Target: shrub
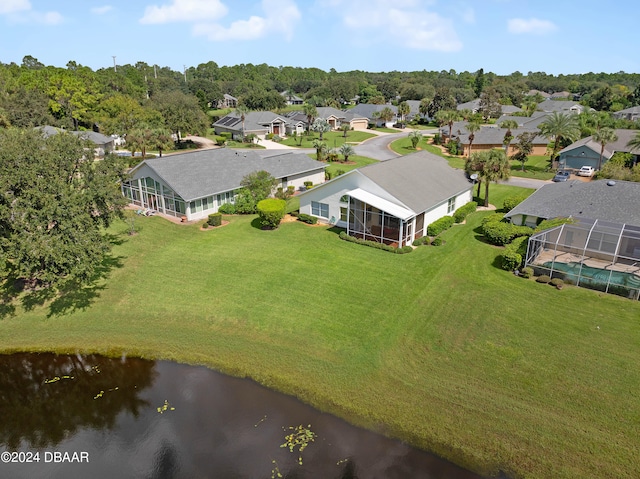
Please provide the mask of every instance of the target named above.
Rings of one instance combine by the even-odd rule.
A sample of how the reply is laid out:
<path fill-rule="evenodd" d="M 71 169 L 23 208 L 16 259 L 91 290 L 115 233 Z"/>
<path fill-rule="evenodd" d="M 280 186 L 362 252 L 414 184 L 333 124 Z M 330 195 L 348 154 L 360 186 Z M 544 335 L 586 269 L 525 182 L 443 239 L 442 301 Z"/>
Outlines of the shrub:
<path fill-rule="evenodd" d="M 548 283 L 552 280 L 551 279 L 548 275 L 541 275 L 536 278 L 536 282 L 541 283 Z"/>
<path fill-rule="evenodd" d="M 341 169 L 339 169 L 335 171 L 335 175 L 334 175 L 335 177 L 340 176 L 346 173 L 345 172 L 345 171 Z"/>
<path fill-rule="evenodd" d="M 482 228 L 483 235 L 484 235 L 489 243 L 500 246 L 511 243 L 516 237 L 527 236 L 531 235 L 533 231 L 532 228 L 525 226 L 518 226 L 507 222 L 499 221 L 489 221 L 483 223 Z"/>
<path fill-rule="evenodd" d="M 532 277 L 534 273 L 533 268 L 529 267 L 525 267 L 521 269 L 521 277 L 528 279 Z"/>
<path fill-rule="evenodd" d="M 232 139 L 232 133 L 228 132 L 222 132 L 218 135 L 226 140 L 228 140 Z"/>
<path fill-rule="evenodd" d="M 298 217 L 300 213 L 299 214 L 299 210 L 293 210 L 295 211 L 291 211 L 289 214 L 294 217 Z"/>
<path fill-rule="evenodd" d="M 282 137 L 279 136 L 274 134 L 272 138 L 271 138 L 273 142 L 280 143 L 282 141 Z"/>
<path fill-rule="evenodd" d="M 222 136 L 215 136 L 215 142 L 217 146 L 224 146 L 227 140 Z"/>
<path fill-rule="evenodd" d="M 562 288 L 564 284 L 564 281 L 560 278 L 553 278 L 550 280 L 550 284 L 558 288 Z"/>
<path fill-rule="evenodd" d="M 304 184 L 305 188 L 309 189 L 313 186 L 313 182 L 311 181 L 304 181 Z"/>
<path fill-rule="evenodd" d="M 234 204 L 230 203 L 226 203 L 221 205 L 218 209 L 219 212 L 223 214 L 234 214 L 236 213 L 236 209 Z"/>
<path fill-rule="evenodd" d="M 208 219 L 207 223 L 212 226 L 220 226 L 222 223 L 222 212 L 218 212 L 208 215 Z"/>
<path fill-rule="evenodd" d="M 520 236 L 515 239 L 505 247 L 501 255 L 502 261 L 502 269 L 510 271 L 519 269 L 522 265 L 523 259 L 526 255 L 529 236 Z"/>
<path fill-rule="evenodd" d="M 432 236 L 437 236 L 442 232 L 448 229 L 453 225 L 454 221 L 453 217 L 449 216 L 445 216 L 441 218 L 428 225 L 427 230 L 427 235 Z"/>
<path fill-rule="evenodd" d="M 481 224 L 483 226 L 488 223 L 495 222 L 499 222 L 503 220 L 504 216 L 504 214 L 498 213 L 493 213 L 489 215 L 482 219 Z"/>
<path fill-rule="evenodd" d="M 423 237 L 415 239 L 413 243 L 413 246 L 419 246 L 428 244 L 429 239 L 428 236 L 423 236 Z"/>
<path fill-rule="evenodd" d="M 274 133 L 269 133 L 265 135 L 265 139 L 270 140 L 272 140 L 274 137 Z"/>
<path fill-rule="evenodd" d="M 393 252 L 399 254 L 405 254 L 410 252 L 414 250 L 410 246 L 406 246 L 399 248 L 395 248 L 389 245 L 388 245 L 374 241 L 365 240 L 348 235 L 342 230 L 339 235 L 340 239 L 358 244 L 359 244 L 386 251 Z"/>
<path fill-rule="evenodd" d="M 442 142 L 442 138 L 440 134 L 441 133 L 435 133 L 433 137 L 433 144 L 436 145 L 440 145 Z"/>
<path fill-rule="evenodd" d="M 460 150 L 460 144 L 457 140 L 453 140 L 448 143 L 447 143 L 446 147 L 449 153 L 449 154 L 454 155 L 454 156 L 459 154 Z"/>
<path fill-rule="evenodd" d="M 298 215 L 298 219 L 303 222 L 309 224 L 316 224 L 318 219 L 317 217 L 301 213 L 301 214 Z"/>
<path fill-rule="evenodd" d="M 443 244 L 443 240 L 438 236 L 439 237 L 435 237 L 431 242 L 431 245 L 434 246 L 440 246 Z"/>
<path fill-rule="evenodd" d="M 202 226 L 203 229 L 207 229 L 209 226 L 208 222 L 205 222 Z"/>
<path fill-rule="evenodd" d="M 505 213 L 510 211 L 527 198 L 523 196 L 511 196 L 506 198 L 505 198 L 503 202 L 503 210 Z"/>
<path fill-rule="evenodd" d="M 285 213 L 286 201 L 281 199 L 268 198 L 260 201 L 257 205 L 257 209 L 259 216 L 261 225 L 264 227 L 274 229 L 278 227 Z"/>
<path fill-rule="evenodd" d="M 295 186 L 291 185 L 287 186 L 287 193 L 289 196 L 293 196 L 295 192 Z"/>
<path fill-rule="evenodd" d="M 477 202 L 469 202 L 456 210 L 453 215 L 453 219 L 455 223 L 462 223 L 466 218 L 470 214 L 476 211 L 477 207 Z"/>

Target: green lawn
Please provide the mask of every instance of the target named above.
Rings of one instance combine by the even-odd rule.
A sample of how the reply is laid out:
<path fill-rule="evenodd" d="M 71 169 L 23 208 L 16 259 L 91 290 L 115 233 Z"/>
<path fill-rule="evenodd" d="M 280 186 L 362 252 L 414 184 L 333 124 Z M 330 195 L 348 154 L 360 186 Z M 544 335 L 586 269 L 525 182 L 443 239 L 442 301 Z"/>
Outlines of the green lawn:
<path fill-rule="evenodd" d="M 345 143 L 357 144 L 375 136 L 374 134 L 359 130 L 352 130 L 354 131 L 349 131 L 345 139 L 343 131 L 336 131 L 328 132 L 323 134 L 323 140 L 329 148 L 338 148 Z M 319 139 L 319 134 L 312 132 L 308 137 L 305 133 L 302 137 L 295 138 L 290 136 L 283 140 L 282 144 L 290 146 L 305 148 L 313 148 L 313 142 L 315 139 Z M 300 140 L 302 138 L 302 142 L 300 145 Z"/>
<path fill-rule="evenodd" d="M 640 421 L 638 413 L 640 382 L 640 303 L 567 285 L 562 291 L 518 277 L 495 266 L 500 249 L 483 242 L 477 228 L 487 212 L 477 212 L 443 234 L 444 246 L 422 246 L 409 255 L 397 255 L 339 240 L 335 229 L 288 222 L 273 232 L 255 228 L 255 217 L 228 216 L 229 225 L 201 232 L 198 225 L 177 225 L 158 217 L 135 217 L 138 234 L 130 237 L 123 222 L 111 227 L 115 247 L 108 263 L 108 277 L 68 298 L 38 307 L 29 301 L 1 307 L 0 342 L 3 351 L 102 352 L 202 364 L 236 375 L 249 377 L 358 424 L 400 438 L 484 474 L 504 471 L 509 477 L 598 478 L 635 478 L 640 476 Z M 502 200 L 522 189 L 492 184 L 492 203 L 500 205 Z"/>

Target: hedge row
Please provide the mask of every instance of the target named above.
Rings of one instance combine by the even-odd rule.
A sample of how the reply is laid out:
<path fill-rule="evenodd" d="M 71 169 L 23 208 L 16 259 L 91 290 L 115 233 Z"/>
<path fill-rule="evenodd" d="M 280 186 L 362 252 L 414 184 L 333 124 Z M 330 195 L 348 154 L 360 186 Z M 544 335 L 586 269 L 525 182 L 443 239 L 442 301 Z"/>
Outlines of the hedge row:
<path fill-rule="evenodd" d="M 223 214 L 235 214 L 236 212 L 236 208 L 234 204 L 230 203 L 226 203 L 221 205 L 218 209 L 219 212 Z"/>
<path fill-rule="evenodd" d="M 483 234 L 489 243 L 500 246 L 511 243 L 516 237 L 529 236 L 534 232 L 532 228 L 525 226 L 519 226 L 503 221 L 503 215 L 497 214 L 493 214 L 482 220 L 482 230 Z"/>
<path fill-rule="evenodd" d="M 442 232 L 450 228 L 454 223 L 453 217 L 449 216 L 445 216 L 441 218 L 428 225 L 427 230 L 427 236 L 437 236 Z"/>
<path fill-rule="evenodd" d="M 301 213 L 299 214 L 298 215 L 298 220 L 308 224 L 316 224 L 318 220 L 318 218 L 317 217 Z"/>
<path fill-rule="evenodd" d="M 476 211 L 477 207 L 477 202 L 469 202 L 455 211 L 453 215 L 453 219 L 455 223 L 462 223 L 466 218 L 470 214 Z"/>
<path fill-rule="evenodd" d="M 386 251 L 392 252 L 398 254 L 402 254 L 409 253 L 413 251 L 412 247 L 407 245 L 400 248 L 395 248 L 386 244 L 373 241 L 365 240 L 351 236 L 346 234 L 343 230 L 339 235 L 340 239 L 351 242 L 367 246 Z"/>
<path fill-rule="evenodd" d="M 501 255 L 502 263 L 502 269 L 510 271 L 518 270 L 522 266 L 523 260 L 526 256 L 528 242 L 529 236 L 521 236 L 516 238 L 509 244 L 505 247 Z"/>
<path fill-rule="evenodd" d="M 505 213 L 510 211 L 527 198 L 524 196 L 510 196 L 506 198 L 505 198 L 503 202 L 503 210 Z"/>

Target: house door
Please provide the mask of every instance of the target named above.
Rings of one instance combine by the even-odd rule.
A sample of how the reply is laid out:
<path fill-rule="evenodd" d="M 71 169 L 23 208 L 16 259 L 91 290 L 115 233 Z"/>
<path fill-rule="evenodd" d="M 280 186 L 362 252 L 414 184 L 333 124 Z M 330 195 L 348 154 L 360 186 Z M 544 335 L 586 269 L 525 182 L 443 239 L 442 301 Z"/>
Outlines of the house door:
<path fill-rule="evenodd" d="M 158 204 L 156 195 L 150 194 L 148 194 L 147 197 L 148 208 L 154 210 L 158 210 L 158 208 L 157 204 Z"/>
<path fill-rule="evenodd" d="M 278 124 L 274 124 L 273 127 L 273 131 L 274 135 L 280 135 L 280 125 Z"/>

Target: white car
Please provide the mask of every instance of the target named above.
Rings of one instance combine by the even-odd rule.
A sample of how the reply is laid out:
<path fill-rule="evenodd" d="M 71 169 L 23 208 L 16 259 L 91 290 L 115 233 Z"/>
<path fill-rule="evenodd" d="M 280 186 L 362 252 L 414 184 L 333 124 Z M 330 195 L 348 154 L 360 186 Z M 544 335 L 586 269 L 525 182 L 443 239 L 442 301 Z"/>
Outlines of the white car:
<path fill-rule="evenodd" d="M 589 177 L 593 176 L 594 172 L 595 171 L 593 167 L 589 166 L 584 166 L 580 168 L 580 169 L 577 173 L 578 176 L 584 176 Z"/>

